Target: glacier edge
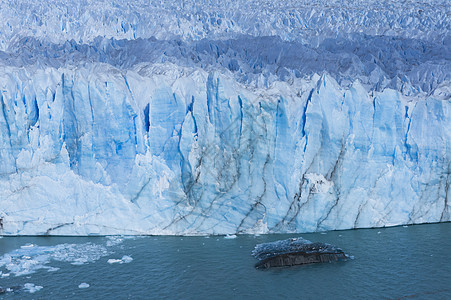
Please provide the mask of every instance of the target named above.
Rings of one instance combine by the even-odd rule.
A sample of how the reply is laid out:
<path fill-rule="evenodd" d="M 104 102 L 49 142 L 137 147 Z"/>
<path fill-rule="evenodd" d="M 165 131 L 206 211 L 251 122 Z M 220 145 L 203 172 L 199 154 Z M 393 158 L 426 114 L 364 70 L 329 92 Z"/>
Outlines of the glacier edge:
<path fill-rule="evenodd" d="M 276 81 L 267 89 L 249 88 L 223 73 L 190 68 L 157 75 L 144 69 L 119 72 L 106 64 L 97 64 L 89 68 L 59 69 L 48 68 L 31 73 L 11 66 L 2 73 L 1 112 L 0 116 L 2 157 L 0 184 L 2 235 L 180 234 L 186 235 L 317 231 L 445 221 L 450 221 L 449 208 L 451 161 L 450 101 L 429 97 L 421 101 L 413 100 L 396 90 L 369 91 L 356 80 L 350 87 L 342 87 L 327 73 L 289 82 Z"/>

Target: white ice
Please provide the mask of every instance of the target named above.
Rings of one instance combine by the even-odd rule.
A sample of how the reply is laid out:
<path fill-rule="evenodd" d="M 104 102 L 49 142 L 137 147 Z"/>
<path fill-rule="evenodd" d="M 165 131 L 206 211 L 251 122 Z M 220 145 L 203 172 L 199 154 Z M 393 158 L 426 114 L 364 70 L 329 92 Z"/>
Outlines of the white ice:
<path fill-rule="evenodd" d="M 109 246 L 105 246 L 101 244 L 87 243 L 81 244 L 60 244 L 53 246 L 40 246 L 32 244 L 25 245 L 18 249 L 12 251 L 0 256 L 0 267 L 9 271 L 9 273 L 4 273 L 0 272 L 1 277 L 5 277 L 11 274 L 18 276 L 28 275 L 42 269 L 52 272 L 58 271 L 60 269 L 50 265 L 54 262 L 65 262 L 75 265 L 79 265 L 96 262 L 101 258 L 112 254 L 114 249 Z M 127 263 L 131 262 L 132 258 L 128 256 L 124 256 L 120 262 Z M 117 241 L 114 246 L 120 245 Z"/>
<path fill-rule="evenodd" d="M 25 283 L 24 286 L 24 290 L 30 293 L 34 293 L 41 290 L 44 287 L 36 285 L 32 283 Z"/>
<path fill-rule="evenodd" d="M 81 289 L 89 288 L 91 286 L 87 283 L 83 283 L 85 282 L 81 283 L 78 287 Z"/>
<path fill-rule="evenodd" d="M 107 263 L 112 264 L 117 263 L 121 264 L 125 263 L 129 263 L 133 261 L 133 258 L 130 256 L 125 255 L 120 259 L 108 259 Z"/>

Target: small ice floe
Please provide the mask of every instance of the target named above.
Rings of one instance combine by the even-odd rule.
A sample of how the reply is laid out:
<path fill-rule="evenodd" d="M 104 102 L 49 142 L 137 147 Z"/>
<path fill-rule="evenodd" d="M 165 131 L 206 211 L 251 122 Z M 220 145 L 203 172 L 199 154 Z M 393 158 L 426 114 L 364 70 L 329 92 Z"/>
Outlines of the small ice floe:
<path fill-rule="evenodd" d="M 133 261 L 133 258 L 129 256 L 126 255 L 122 257 L 122 261 L 125 263 L 129 263 Z"/>
<path fill-rule="evenodd" d="M 378 231 L 377 234 L 381 234 L 381 231 Z"/>
<path fill-rule="evenodd" d="M 91 286 L 87 283 L 84 282 L 82 283 L 78 286 L 80 289 L 85 289 L 90 287 Z"/>
<path fill-rule="evenodd" d="M 124 236 L 120 235 L 122 236 L 107 236 L 108 241 L 106 242 L 106 246 L 109 247 L 116 246 L 121 244 L 126 240 L 131 239 L 135 239 L 138 237 L 134 236 Z"/>
<path fill-rule="evenodd" d="M 322 235 L 326 235 L 328 233 L 324 232 L 319 233 Z"/>
<path fill-rule="evenodd" d="M 82 265 L 87 263 L 87 259 L 82 257 L 74 259 L 71 263 L 73 265 Z"/>
<path fill-rule="evenodd" d="M 118 263 L 121 264 L 125 263 L 129 263 L 133 261 L 133 258 L 129 256 L 125 255 L 120 259 L 108 259 L 107 263 L 108 262 L 110 264 Z"/>
<path fill-rule="evenodd" d="M 228 235 L 230 234 L 227 235 L 223 238 L 228 239 L 235 239 L 237 236 L 234 234 Z"/>
<path fill-rule="evenodd" d="M 43 288 L 42 286 L 38 286 L 32 283 L 26 283 L 24 286 L 24 290 L 30 293 L 34 293 L 42 289 Z"/>
<path fill-rule="evenodd" d="M 401 226 L 404 228 L 408 228 L 408 226 L 406 225 Z"/>
<path fill-rule="evenodd" d="M 108 241 L 106 242 L 106 246 L 109 247 L 115 246 L 121 244 L 123 242 L 123 238 L 120 236 L 109 236 L 107 237 Z"/>
<path fill-rule="evenodd" d="M 52 246 L 40 246 L 32 244 L 28 244 L 21 247 L 10 252 L 0 256 L 0 268 L 3 267 L 9 271 L 8 275 L 1 274 L 0 278 L 8 276 L 11 273 L 17 276 L 29 275 L 41 269 L 47 269 L 50 273 L 60 269 L 49 265 L 54 261 L 70 263 L 76 265 L 80 265 L 94 262 L 102 257 L 112 254 L 104 246 L 90 243 L 86 243 L 84 244 L 60 244 Z"/>

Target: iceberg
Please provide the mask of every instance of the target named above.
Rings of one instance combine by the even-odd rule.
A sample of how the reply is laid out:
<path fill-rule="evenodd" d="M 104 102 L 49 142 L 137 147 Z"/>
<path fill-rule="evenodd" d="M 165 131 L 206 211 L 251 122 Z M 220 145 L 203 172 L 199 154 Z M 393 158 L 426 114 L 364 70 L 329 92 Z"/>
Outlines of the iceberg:
<path fill-rule="evenodd" d="M 280 267 L 318 263 L 340 261 L 346 260 L 349 256 L 343 252 L 343 250 L 330 244 L 318 242 L 312 243 L 312 242 L 299 237 L 300 238 L 292 238 L 268 243 L 258 244 L 252 252 L 252 255 L 260 261 L 254 267 L 258 269 L 265 269 L 273 267 Z"/>
<path fill-rule="evenodd" d="M 3 1 L 0 5 L 3 22 L 0 26 L 0 235 L 221 235 L 304 232 L 451 221 L 449 198 L 451 194 L 451 62 L 450 10 L 447 1 L 434 0 L 432 5 L 414 1 L 382 3 L 368 0 L 353 3 L 310 1 L 190 1 L 173 1 L 169 3 L 76 2 L 48 0 L 44 3 Z"/>

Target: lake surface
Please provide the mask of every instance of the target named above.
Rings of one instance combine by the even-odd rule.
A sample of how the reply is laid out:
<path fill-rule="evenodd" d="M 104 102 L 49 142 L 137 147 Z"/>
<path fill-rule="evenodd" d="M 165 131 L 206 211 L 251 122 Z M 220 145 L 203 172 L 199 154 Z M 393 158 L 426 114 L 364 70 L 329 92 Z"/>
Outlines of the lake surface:
<path fill-rule="evenodd" d="M 0 286 L 6 288 L 16 286 L 21 287 L 17 291 L 0 294 L 0 299 L 175 299 L 405 299 L 451 299 L 451 223 L 379 229 L 367 229 L 308 234 L 294 234 L 251 236 L 239 236 L 233 239 L 215 236 L 205 237 L 33 237 L 0 237 Z M 339 262 L 263 270 L 256 270 L 253 265 L 257 262 L 250 254 L 256 244 L 300 236 L 310 240 L 330 243 L 340 247 L 355 258 L 344 262 Z"/>

